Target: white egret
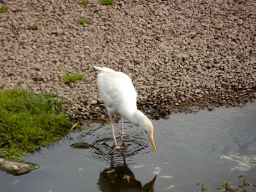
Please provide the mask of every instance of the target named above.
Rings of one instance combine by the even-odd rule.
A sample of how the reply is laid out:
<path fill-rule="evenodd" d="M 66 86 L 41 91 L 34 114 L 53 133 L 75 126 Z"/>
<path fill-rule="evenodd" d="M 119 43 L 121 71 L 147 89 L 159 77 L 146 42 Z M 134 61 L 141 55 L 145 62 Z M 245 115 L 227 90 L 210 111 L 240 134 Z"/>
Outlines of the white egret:
<path fill-rule="evenodd" d="M 115 71 L 111 69 L 104 67 L 97 67 L 93 67 L 101 72 L 97 75 L 97 82 L 100 95 L 107 109 L 108 114 L 110 118 L 110 125 L 111 131 L 113 135 L 114 145 L 114 149 L 121 149 L 118 145 L 115 137 L 114 128 L 112 124 L 112 115 L 119 114 L 122 116 L 121 135 L 124 135 L 123 128 L 123 117 L 132 123 L 139 126 L 144 130 L 148 137 L 155 151 L 156 149 L 153 137 L 154 128 L 150 120 L 139 110 L 137 110 L 137 94 L 130 78 L 124 73 Z"/>

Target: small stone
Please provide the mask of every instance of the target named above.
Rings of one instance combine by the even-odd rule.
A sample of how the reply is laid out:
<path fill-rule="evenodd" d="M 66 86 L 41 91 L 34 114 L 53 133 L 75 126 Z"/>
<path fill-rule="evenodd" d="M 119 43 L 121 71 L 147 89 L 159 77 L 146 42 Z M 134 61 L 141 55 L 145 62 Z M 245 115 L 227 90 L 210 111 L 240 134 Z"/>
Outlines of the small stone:
<path fill-rule="evenodd" d="M 20 168 L 16 165 L 12 165 L 11 167 L 16 170 L 18 170 Z"/>
<path fill-rule="evenodd" d="M 34 69 L 39 71 L 41 69 L 40 65 L 34 65 Z"/>
<path fill-rule="evenodd" d="M 74 83 L 72 82 L 70 82 L 69 85 L 71 88 L 74 88 Z"/>
<path fill-rule="evenodd" d="M 100 117 L 101 120 L 105 120 L 105 115 L 102 114 Z"/>
<path fill-rule="evenodd" d="M 241 25 L 242 25 L 244 21 L 241 19 L 240 19 L 236 22 Z"/>
<path fill-rule="evenodd" d="M 157 31 L 156 33 L 160 35 L 164 34 L 163 33 L 162 31 Z"/>
<path fill-rule="evenodd" d="M 196 89 L 195 93 L 197 94 L 201 92 L 201 90 L 200 89 Z"/>

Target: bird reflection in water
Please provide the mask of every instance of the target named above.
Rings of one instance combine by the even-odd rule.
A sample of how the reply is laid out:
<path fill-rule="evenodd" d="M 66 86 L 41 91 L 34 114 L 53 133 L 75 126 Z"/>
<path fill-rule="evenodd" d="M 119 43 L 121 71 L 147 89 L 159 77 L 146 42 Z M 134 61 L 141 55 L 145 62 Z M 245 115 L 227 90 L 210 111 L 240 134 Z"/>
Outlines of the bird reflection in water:
<path fill-rule="evenodd" d="M 105 169 L 100 173 L 100 177 L 97 184 L 99 185 L 99 189 L 103 192 L 154 192 L 154 186 L 156 179 L 157 175 L 154 176 L 152 180 L 147 183 L 143 186 L 142 185 L 140 181 L 136 180 L 136 179 L 133 173 L 127 165 L 125 161 L 125 157 L 123 154 L 123 165 L 114 166 L 113 163 L 113 155 L 111 158 L 111 165 L 110 167 Z"/>
<path fill-rule="evenodd" d="M 90 150 L 86 151 L 84 155 L 94 160 L 106 162 L 110 163 L 110 167 L 105 169 L 101 172 L 99 177 L 98 182 L 99 189 L 103 192 L 153 192 L 156 179 L 157 175 L 155 175 L 151 181 L 142 186 L 141 182 L 136 179 L 133 173 L 127 165 L 125 158 L 129 158 L 131 160 L 135 155 L 139 153 L 141 155 L 152 152 L 147 146 L 147 141 L 143 136 L 142 132 L 130 134 L 134 139 L 127 137 L 125 139 L 126 144 L 130 147 L 126 150 L 121 150 L 111 154 L 107 152 L 111 146 L 113 140 L 107 136 L 102 138 L 101 135 L 107 135 L 108 131 L 108 128 L 104 129 L 96 124 L 88 130 L 85 130 L 80 134 L 81 142 L 71 144 L 72 148 L 81 149 L 92 149 Z"/>

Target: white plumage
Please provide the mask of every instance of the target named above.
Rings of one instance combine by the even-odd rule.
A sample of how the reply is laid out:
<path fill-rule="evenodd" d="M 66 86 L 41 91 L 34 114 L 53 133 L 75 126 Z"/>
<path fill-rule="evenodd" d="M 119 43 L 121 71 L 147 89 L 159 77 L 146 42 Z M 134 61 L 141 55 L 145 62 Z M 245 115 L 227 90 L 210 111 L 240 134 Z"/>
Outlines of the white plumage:
<path fill-rule="evenodd" d="M 111 69 L 104 67 L 97 67 L 93 67 L 101 72 L 97 75 L 97 82 L 101 98 L 104 102 L 107 109 L 110 120 L 110 125 L 113 136 L 115 148 L 121 148 L 117 144 L 115 137 L 114 130 L 112 123 L 112 115 L 119 114 L 126 119 L 132 123 L 141 127 L 145 132 L 149 138 L 154 149 L 156 151 L 155 144 L 153 138 L 153 130 L 154 132 L 153 126 L 151 122 L 141 111 L 137 110 L 137 94 L 130 78 L 125 74 L 121 72 L 117 72 Z M 122 121 L 122 130 L 121 134 L 123 134 L 123 118 Z"/>

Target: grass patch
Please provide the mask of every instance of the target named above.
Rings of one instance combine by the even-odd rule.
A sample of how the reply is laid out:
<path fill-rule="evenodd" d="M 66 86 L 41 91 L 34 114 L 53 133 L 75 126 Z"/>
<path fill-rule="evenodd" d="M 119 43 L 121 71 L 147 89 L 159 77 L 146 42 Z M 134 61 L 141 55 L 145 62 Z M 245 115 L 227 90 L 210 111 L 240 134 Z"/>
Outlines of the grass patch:
<path fill-rule="evenodd" d="M 81 0 L 81 1 L 77 3 L 80 5 L 84 5 L 84 6 L 88 4 L 89 4 L 89 0 Z"/>
<path fill-rule="evenodd" d="M 8 12 L 8 8 L 4 5 L 3 4 L 0 8 L 0 13 L 7 13 Z"/>
<path fill-rule="evenodd" d="M 90 24 L 90 21 L 86 19 L 81 18 L 79 19 L 78 19 L 77 23 L 80 24 L 84 24 L 85 23 L 86 24 Z"/>
<path fill-rule="evenodd" d="M 38 25 L 36 24 L 31 25 L 33 26 L 29 25 L 28 24 L 28 29 L 31 30 L 38 30 Z"/>
<path fill-rule="evenodd" d="M 69 129 L 73 124 L 64 113 L 65 110 L 63 106 L 64 101 L 59 101 L 56 94 L 45 92 L 41 95 L 37 95 L 26 90 L 18 88 L 19 89 L 4 90 L 0 92 L 0 157 L 17 159 L 25 155 L 42 146 L 47 146 L 51 142 L 58 140 L 67 133 Z"/>
<path fill-rule="evenodd" d="M 105 5 L 112 5 L 114 2 L 114 0 L 99 0 L 99 3 Z"/>
<path fill-rule="evenodd" d="M 82 80 L 83 76 L 83 74 L 81 73 L 71 73 L 71 74 L 63 76 L 62 78 L 64 83 L 68 84 L 69 83 L 71 82 L 76 83 L 77 80 Z"/>

